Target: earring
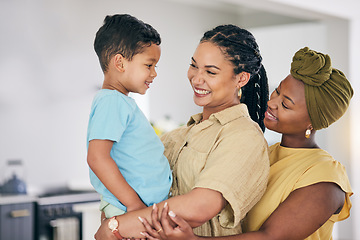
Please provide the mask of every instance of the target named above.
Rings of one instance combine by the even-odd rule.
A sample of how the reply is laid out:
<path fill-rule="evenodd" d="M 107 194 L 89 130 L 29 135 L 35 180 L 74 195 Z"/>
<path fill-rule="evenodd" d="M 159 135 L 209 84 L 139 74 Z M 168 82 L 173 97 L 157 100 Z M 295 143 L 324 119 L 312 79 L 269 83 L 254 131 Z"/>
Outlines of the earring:
<path fill-rule="evenodd" d="M 305 134 L 305 138 L 310 138 L 311 132 L 312 128 L 313 130 L 312 126 L 308 126 L 310 127 L 306 130 Z"/>
<path fill-rule="evenodd" d="M 242 94 L 242 90 L 243 89 L 239 88 L 238 93 L 238 98 L 241 98 Z"/>

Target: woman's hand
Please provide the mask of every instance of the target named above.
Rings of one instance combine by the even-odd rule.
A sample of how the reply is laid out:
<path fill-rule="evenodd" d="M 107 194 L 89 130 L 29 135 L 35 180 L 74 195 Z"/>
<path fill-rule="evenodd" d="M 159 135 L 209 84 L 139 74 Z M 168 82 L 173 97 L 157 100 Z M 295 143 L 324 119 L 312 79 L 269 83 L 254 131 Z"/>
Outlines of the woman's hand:
<path fill-rule="evenodd" d="M 151 226 L 145 218 L 139 218 L 143 224 L 147 231 L 148 232 L 141 232 L 144 236 L 151 240 L 196 240 L 198 239 L 194 234 L 191 227 L 185 220 L 178 216 L 172 211 L 169 212 L 169 205 L 165 204 L 160 217 L 160 222 L 158 219 L 158 207 L 153 208 L 151 216 L 152 223 L 154 228 Z"/>

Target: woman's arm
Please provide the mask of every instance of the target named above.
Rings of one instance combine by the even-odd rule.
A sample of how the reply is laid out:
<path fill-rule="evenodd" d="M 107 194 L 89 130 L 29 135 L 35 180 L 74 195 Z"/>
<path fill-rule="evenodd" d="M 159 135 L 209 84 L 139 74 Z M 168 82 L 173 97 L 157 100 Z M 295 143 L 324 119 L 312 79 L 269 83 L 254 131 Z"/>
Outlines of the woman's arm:
<path fill-rule="evenodd" d="M 251 232 L 232 236 L 208 238 L 206 239 L 229 240 L 290 240 L 303 239 L 309 236 L 324 224 L 332 215 L 340 212 L 343 206 L 345 199 L 345 193 L 341 190 L 339 186 L 333 183 L 325 182 L 321 182 L 313 185 L 298 189 L 291 193 L 287 199 L 274 211 L 257 232 Z M 179 215 L 174 215 L 172 210 L 169 214 L 170 219 L 175 222 L 178 226 L 174 228 L 169 223 L 167 216 L 167 208 L 165 208 L 161 216 L 161 223 L 163 230 L 159 233 L 151 229 L 144 220 L 144 225 L 147 226 L 147 232 L 153 236 L 149 239 L 186 240 L 199 240 L 206 237 L 199 237 L 194 235 L 191 228 Z"/>
<path fill-rule="evenodd" d="M 222 210 L 225 206 L 226 202 L 221 193 L 213 190 L 202 188 L 196 188 L 186 194 L 170 198 L 166 201 L 177 214 L 187 221 L 193 228 L 201 225 L 212 218 Z M 142 238 L 141 232 L 145 231 L 143 224 L 139 221 L 139 217 L 148 219 L 151 224 L 151 214 L 154 207 L 149 207 L 147 208 L 130 212 L 116 217 L 119 223 L 119 231 L 122 236 L 127 238 L 128 237 Z M 97 240 L 112 239 L 111 232 L 107 226 L 108 222 L 107 220 L 102 223 L 95 236 Z M 165 201 L 155 205 L 161 211 L 165 203 Z"/>
<path fill-rule="evenodd" d="M 344 204 L 345 198 L 345 194 L 336 183 L 322 182 L 298 189 L 291 193 L 287 199 L 274 211 L 261 227 L 259 231 L 265 235 L 267 239 L 303 239 L 310 235 L 318 229 L 334 214 L 340 212 Z"/>
<path fill-rule="evenodd" d="M 89 142 L 88 151 L 87 161 L 89 166 L 96 175 L 105 186 L 121 203 L 127 207 L 127 211 L 131 211 L 143 208 L 147 207 L 141 200 L 134 189 L 130 186 L 124 178 L 114 160 L 110 157 L 110 152 L 113 145 L 113 142 L 109 140 L 100 140 L 96 139 Z"/>

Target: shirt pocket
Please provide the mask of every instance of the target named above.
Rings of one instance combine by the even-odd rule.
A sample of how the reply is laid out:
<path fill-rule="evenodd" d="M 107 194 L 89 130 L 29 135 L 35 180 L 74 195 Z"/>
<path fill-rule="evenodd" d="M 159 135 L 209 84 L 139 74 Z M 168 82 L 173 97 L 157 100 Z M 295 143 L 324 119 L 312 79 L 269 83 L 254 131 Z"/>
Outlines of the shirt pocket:
<path fill-rule="evenodd" d="M 207 160 L 208 153 L 199 152 L 190 147 L 185 145 L 181 150 L 175 166 L 174 167 L 175 174 L 178 181 L 179 194 L 184 194 L 188 192 L 192 189 L 196 182 L 201 172 L 204 168 Z"/>

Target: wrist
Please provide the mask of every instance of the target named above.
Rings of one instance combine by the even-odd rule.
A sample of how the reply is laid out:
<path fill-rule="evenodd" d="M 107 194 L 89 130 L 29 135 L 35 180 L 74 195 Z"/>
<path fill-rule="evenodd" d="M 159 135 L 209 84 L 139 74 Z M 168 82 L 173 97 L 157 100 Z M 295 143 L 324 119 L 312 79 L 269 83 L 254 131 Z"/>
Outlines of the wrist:
<path fill-rule="evenodd" d="M 110 218 L 110 219 L 108 223 L 108 226 L 112 233 L 119 239 L 123 239 L 123 238 L 120 233 L 118 229 L 119 225 L 119 223 L 115 217 L 114 217 Z"/>

